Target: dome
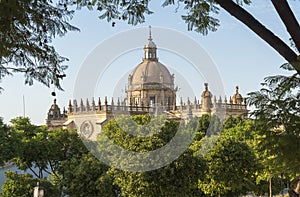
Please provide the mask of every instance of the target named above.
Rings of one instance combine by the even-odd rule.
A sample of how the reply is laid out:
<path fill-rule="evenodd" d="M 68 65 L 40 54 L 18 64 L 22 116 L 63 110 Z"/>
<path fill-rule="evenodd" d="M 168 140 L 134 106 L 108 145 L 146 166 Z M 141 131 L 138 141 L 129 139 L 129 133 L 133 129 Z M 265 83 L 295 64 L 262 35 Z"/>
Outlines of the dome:
<path fill-rule="evenodd" d="M 167 85 L 167 87 L 171 87 L 174 83 L 173 77 L 165 66 L 158 61 L 157 55 L 156 53 L 157 49 L 155 44 L 152 39 L 151 32 L 151 25 L 149 28 L 149 33 L 148 42 L 144 47 L 144 55 L 143 62 L 142 62 L 134 69 L 133 73 L 129 77 L 129 82 L 128 80 L 129 85 L 134 85 L 131 87 L 143 84 L 150 84 L 157 83 Z"/>
<path fill-rule="evenodd" d="M 131 83 L 135 85 L 139 84 L 154 83 L 173 84 L 173 77 L 170 73 L 169 71 L 164 65 L 157 61 L 152 61 L 144 60 L 143 62 L 138 65 L 135 69 L 132 74 L 132 78 Z"/>
<path fill-rule="evenodd" d="M 233 95 L 232 100 L 234 104 L 241 104 L 243 100 L 243 98 L 241 94 L 239 94 L 238 89 L 239 91 L 239 87 L 237 85 L 236 87 L 236 93 Z"/>
<path fill-rule="evenodd" d="M 126 102 L 130 105 L 134 104 L 143 108 L 143 106 L 153 107 L 156 106 L 163 106 L 167 109 L 173 109 L 176 104 L 176 93 L 177 89 L 174 89 L 174 75 L 171 75 L 167 67 L 158 61 L 157 53 L 157 48 L 155 44 L 152 39 L 151 32 L 151 27 L 149 27 L 149 33 L 148 42 L 144 46 L 144 57 L 141 63 L 137 65 L 133 71 L 128 77 L 128 87 L 125 91 L 127 95 Z"/>

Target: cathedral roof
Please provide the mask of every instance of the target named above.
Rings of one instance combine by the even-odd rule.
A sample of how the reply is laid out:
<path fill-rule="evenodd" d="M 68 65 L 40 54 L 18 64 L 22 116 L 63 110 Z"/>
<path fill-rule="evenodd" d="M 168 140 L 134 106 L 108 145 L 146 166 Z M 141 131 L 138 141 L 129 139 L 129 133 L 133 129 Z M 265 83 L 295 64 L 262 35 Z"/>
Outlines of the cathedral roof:
<path fill-rule="evenodd" d="M 143 62 L 138 65 L 135 69 L 132 74 L 132 84 L 140 84 L 153 83 L 157 83 L 172 84 L 173 82 L 173 77 L 170 73 L 169 71 L 164 65 L 157 61 L 151 61 L 144 60 Z"/>
<path fill-rule="evenodd" d="M 136 67 L 131 76 L 131 84 L 136 85 L 151 83 L 160 83 L 167 84 L 169 85 L 174 83 L 173 81 L 173 77 L 170 73 L 168 69 L 163 64 L 159 62 L 156 53 L 156 46 L 152 39 L 151 31 L 151 27 L 149 27 L 149 33 L 148 42 L 144 47 L 144 53 L 145 55 L 143 61 Z"/>

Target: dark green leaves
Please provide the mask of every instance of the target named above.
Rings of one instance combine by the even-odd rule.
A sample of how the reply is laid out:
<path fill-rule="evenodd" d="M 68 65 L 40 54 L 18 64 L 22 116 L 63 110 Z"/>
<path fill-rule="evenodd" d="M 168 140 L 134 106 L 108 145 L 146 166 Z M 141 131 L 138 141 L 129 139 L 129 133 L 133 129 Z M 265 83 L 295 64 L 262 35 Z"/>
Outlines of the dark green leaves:
<path fill-rule="evenodd" d="M 68 59 L 59 55 L 51 44 L 52 39 L 57 36 L 61 36 L 65 35 L 67 31 L 76 31 L 78 29 L 67 22 L 72 18 L 73 11 L 68 10 L 64 7 L 54 4 L 48 1 L 26 0 L 15 0 L 11 1 L 0 1 L 0 80 L 8 75 L 12 75 L 16 73 L 20 73 L 24 74 L 25 80 L 25 84 L 32 85 L 34 80 L 40 82 L 48 87 L 52 84 L 61 90 L 60 82 L 63 77 L 66 66 L 62 64 Z"/>
<path fill-rule="evenodd" d="M 132 25 L 136 25 L 145 21 L 145 15 L 148 15 L 153 13 L 148 7 L 149 0 L 137 1 L 139 0 L 103 0 L 105 1 L 99 0 L 95 0 L 91 1 L 87 0 L 83 0 L 71 1 L 63 0 L 60 2 L 64 3 L 68 3 L 69 6 L 75 4 L 77 5 L 77 9 L 81 9 L 82 7 L 86 7 L 91 10 L 94 9 L 98 11 L 100 13 L 99 18 L 102 19 L 106 19 L 108 22 L 116 20 L 120 20 L 127 21 L 129 25 L 130 24 Z"/>
<path fill-rule="evenodd" d="M 216 13 L 218 12 L 218 8 L 212 3 L 208 1 L 195 0 L 197 1 L 191 0 L 193 1 L 187 1 L 187 3 L 185 3 L 185 5 L 184 9 L 187 10 L 187 15 L 183 15 L 182 18 L 188 25 L 188 30 L 194 30 L 205 35 L 210 31 L 216 31 L 217 27 L 218 25 L 219 27 L 219 20 L 215 18 L 213 18 L 210 14 L 210 12 Z"/>
<path fill-rule="evenodd" d="M 6 162 L 10 161 L 15 155 L 16 150 L 17 152 L 17 147 L 19 143 L 19 142 L 12 130 L 9 126 L 3 123 L 3 119 L 1 117 L 0 119 L 0 166 L 1 166 Z"/>
<path fill-rule="evenodd" d="M 177 6 L 176 11 L 181 5 L 183 6 L 183 10 L 186 14 L 182 15 L 182 19 L 186 22 L 188 26 L 188 30 L 194 30 L 200 33 L 205 35 L 210 31 L 216 31 L 218 26 L 219 26 L 219 20 L 211 16 L 213 14 L 217 14 L 219 9 L 216 6 L 214 1 L 208 0 L 210 1 L 200 0 L 178 0 L 177 2 Z M 166 0 L 162 5 L 163 7 L 175 4 L 174 0 Z"/>
<path fill-rule="evenodd" d="M 45 179 L 41 179 L 33 178 L 33 176 L 29 174 L 18 174 L 17 172 L 9 171 L 5 173 L 5 175 L 7 179 L 2 186 L 2 194 L 0 194 L 1 197 L 32 197 L 33 195 L 33 191 L 34 187 L 38 184 L 36 183 L 39 182 L 39 184 L 45 188 L 45 196 L 51 197 L 55 197 L 60 196 L 59 190 L 55 186 Z"/>
<path fill-rule="evenodd" d="M 205 164 L 201 158 L 193 154 L 193 150 L 188 149 L 174 161 L 165 165 L 161 168 L 149 171 L 134 172 L 117 169 L 111 166 L 109 172 L 114 178 L 114 184 L 118 185 L 123 196 L 198 196 L 200 191 L 197 187 L 198 178 L 203 175 L 203 171 Z M 161 155 L 157 153 L 152 159 L 147 160 L 146 164 L 142 162 L 140 155 L 128 154 L 124 154 L 128 150 L 141 153 L 154 151 L 164 147 L 171 141 L 178 130 L 179 124 L 171 120 L 166 120 L 160 116 L 139 115 L 131 117 L 121 116 L 108 122 L 104 129 L 104 133 L 109 139 L 122 148 L 122 150 L 113 152 L 113 150 L 109 152 L 118 158 L 126 157 L 122 161 L 116 161 L 126 166 L 133 165 L 137 166 L 142 165 L 155 165 L 162 161 L 156 158 L 168 158 L 168 154 L 173 154 L 181 144 L 180 142 L 166 151 Z M 186 130 L 183 135 L 188 135 L 190 130 L 197 128 L 197 124 L 183 126 L 182 130 Z M 102 144 L 104 135 L 99 135 L 99 147 Z M 109 151 L 110 147 L 105 146 L 104 148 Z"/>

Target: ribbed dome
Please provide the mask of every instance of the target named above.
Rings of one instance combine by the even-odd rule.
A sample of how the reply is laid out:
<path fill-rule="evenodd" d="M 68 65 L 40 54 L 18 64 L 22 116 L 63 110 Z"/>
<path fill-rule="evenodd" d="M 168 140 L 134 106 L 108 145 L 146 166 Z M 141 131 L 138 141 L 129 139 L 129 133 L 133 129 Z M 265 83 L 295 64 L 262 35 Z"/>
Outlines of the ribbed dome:
<path fill-rule="evenodd" d="M 132 74 L 132 84 L 136 85 L 137 84 L 155 83 L 172 84 L 173 84 L 173 77 L 170 73 L 169 71 L 164 65 L 157 61 L 153 61 L 145 60 L 143 62 L 136 67 Z"/>

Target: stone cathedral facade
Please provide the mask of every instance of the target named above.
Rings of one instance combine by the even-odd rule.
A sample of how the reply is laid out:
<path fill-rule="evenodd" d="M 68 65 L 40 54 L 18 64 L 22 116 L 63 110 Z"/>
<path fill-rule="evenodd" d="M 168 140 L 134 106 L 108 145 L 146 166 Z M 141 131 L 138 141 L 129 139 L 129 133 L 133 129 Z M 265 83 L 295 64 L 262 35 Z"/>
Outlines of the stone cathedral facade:
<path fill-rule="evenodd" d="M 158 114 L 165 113 L 168 119 L 181 120 L 187 120 L 195 116 L 201 117 L 204 114 L 222 114 L 235 116 L 241 115 L 246 117 L 248 112 L 247 107 L 237 87 L 234 95 L 227 101 L 226 96 L 222 99 L 221 97 L 217 99 L 210 91 L 207 83 L 204 84 L 204 89 L 199 100 L 196 98 L 192 101 L 188 99 L 184 102 L 181 98 L 179 104 L 176 103 L 176 95 L 177 89 L 174 84 L 175 76 L 169 72 L 168 68 L 158 61 L 156 44 L 152 41 L 151 30 L 149 33 L 148 43 L 144 46 L 144 56 L 143 60 L 128 77 L 128 85 L 125 91 L 126 95 L 126 99 L 121 101 L 114 98 L 109 102 L 106 97 L 102 100 L 99 98 L 96 100 L 81 99 L 80 101 L 74 100 L 69 102 L 67 111 L 65 108 L 61 111 L 55 99 L 48 112 L 46 122 L 49 129 L 65 128 L 70 129 L 75 129 L 86 138 L 91 140 L 96 139 L 97 133 L 100 132 L 107 121 L 121 115 L 153 114 Z"/>

